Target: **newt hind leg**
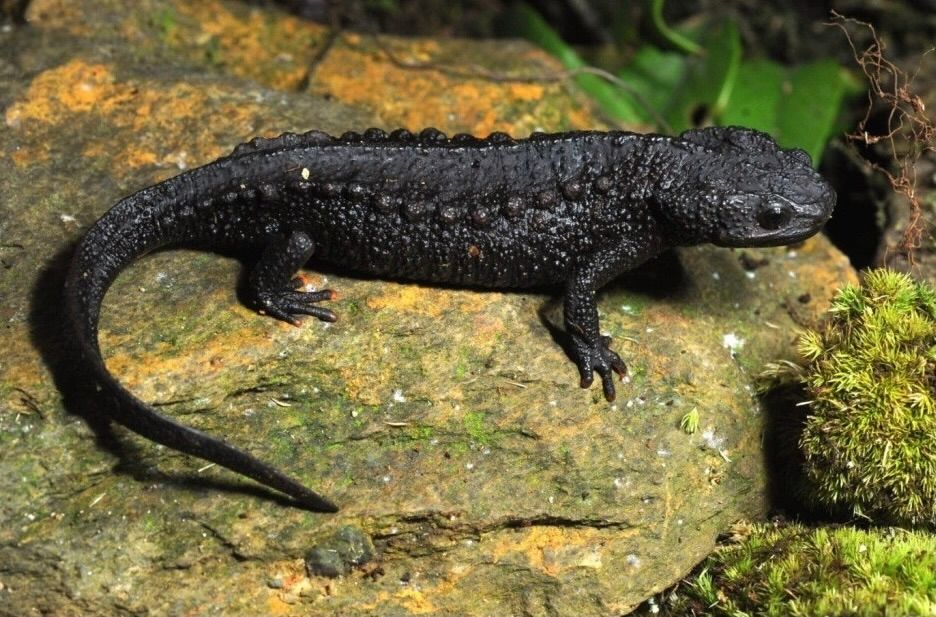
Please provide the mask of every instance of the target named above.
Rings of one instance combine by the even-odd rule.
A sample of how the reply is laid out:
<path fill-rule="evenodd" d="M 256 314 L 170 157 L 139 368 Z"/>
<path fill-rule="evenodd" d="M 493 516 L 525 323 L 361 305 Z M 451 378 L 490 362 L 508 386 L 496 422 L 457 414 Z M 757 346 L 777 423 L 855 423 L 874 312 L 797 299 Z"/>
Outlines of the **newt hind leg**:
<path fill-rule="evenodd" d="M 316 305 L 318 302 L 335 299 L 338 295 L 331 289 L 310 292 L 298 291 L 304 283 L 295 274 L 308 260 L 314 252 L 314 243 L 305 232 L 295 231 L 286 236 L 281 236 L 268 244 L 258 262 L 250 274 L 248 285 L 248 300 L 261 313 L 295 325 L 300 323 L 295 315 L 311 315 L 323 321 L 333 322 L 337 320 L 337 316 L 333 311 Z"/>

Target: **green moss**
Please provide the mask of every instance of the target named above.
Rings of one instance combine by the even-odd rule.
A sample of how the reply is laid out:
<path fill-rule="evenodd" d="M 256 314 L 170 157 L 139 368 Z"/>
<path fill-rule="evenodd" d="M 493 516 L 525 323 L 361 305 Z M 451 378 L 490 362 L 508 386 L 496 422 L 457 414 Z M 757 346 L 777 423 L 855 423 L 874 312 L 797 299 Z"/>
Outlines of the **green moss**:
<path fill-rule="evenodd" d="M 645 312 L 648 302 L 646 297 L 634 294 L 625 294 L 621 293 L 616 295 L 614 299 L 618 308 L 612 310 L 621 314 L 633 317 L 638 317 Z"/>
<path fill-rule="evenodd" d="M 177 17 L 174 10 L 170 7 L 166 7 L 157 11 L 153 18 L 153 22 L 158 28 L 161 34 L 165 37 L 169 37 L 178 26 Z"/>
<path fill-rule="evenodd" d="M 221 40 L 216 36 L 211 36 L 204 47 L 204 58 L 207 63 L 211 65 L 222 66 L 223 62 L 221 46 Z"/>
<path fill-rule="evenodd" d="M 429 442 L 434 435 L 432 426 L 422 425 L 409 425 L 404 427 L 394 427 L 388 434 L 388 439 L 379 441 L 395 446 L 409 448 L 416 442 Z"/>
<path fill-rule="evenodd" d="M 494 431 L 486 425 L 485 414 L 481 412 L 467 412 L 463 419 L 463 425 L 466 431 L 470 436 L 472 440 L 480 444 L 485 445 L 490 444 L 494 437 Z"/>
<path fill-rule="evenodd" d="M 810 492 L 821 505 L 834 509 L 844 508 L 879 521 L 913 524 L 936 524 L 936 403 L 932 390 L 936 373 L 936 294 L 929 286 L 913 281 L 909 276 L 886 270 L 869 271 L 861 287 L 847 286 L 837 294 L 821 329 L 803 333 L 799 342 L 802 365 L 787 363 L 770 367 L 769 375 L 801 383 L 807 391 L 809 409 L 800 440 Z"/>
<path fill-rule="evenodd" d="M 679 592 L 675 602 L 663 607 L 666 615 L 702 615 L 739 617 L 770 616 L 900 616 L 936 614 L 936 539 L 931 535 L 900 530 L 866 531 L 848 527 L 812 530 L 798 525 L 759 525 L 745 531 L 743 539 L 719 549 L 704 562 L 701 573 Z"/>
<path fill-rule="evenodd" d="M 456 382 L 461 382 L 466 379 L 473 364 L 471 351 L 466 346 L 459 349 L 454 368 L 454 378 Z"/>
<path fill-rule="evenodd" d="M 470 444 L 462 441 L 456 441 L 446 445 L 447 451 L 453 456 L 462 456 L 471 451 Z M 459 469 L 459 465 L 455 465 L 452 469 Z"/>
<path fill-rule="evenodd" d="M 681 419 L 679 424 L 681 429 L 688 435 L 691 435 L 698 431 L 700 420 L 700 415 L 698 409 L 694 407 L 694 408 L 684 415 Z"/>
<path fill-rule="evenodd" d="M 409 432 L 412 440 L 417 441 L 430 441 L 433 437 L 433 430 L 431 426 L 413 426 Z"/>
<path fill-rule="evenodd" d="M 142 520 L 142 527 L 146 535 L 156 534 L 160 529 L 163 523 L 161 519 L 156 514 L 148 511 Z"/>
<path fill-rule="evenodd" d="M 632 387 L 635 389 L 645 384 L 647 380 L 647 370 L 646 366 L 632 363 L 628 365 L 628 375 L 631 381 Z"/>
<path fill-rule="evenodd" d="M 415 363 L 422 358 L 425 352 L 425 348 L 417 346 L 417 345 L 408 341 L 401 341 L 396 348 L 396 357 L 402 361 Z"/>
<path fill-rule="evenodd" d="M 354 318 L 356 318 L 362 314 L 363 310 L 360 302 L 354 299 L 346 299 L 342 305 L 342 311 L 344 312 L 346 320 L 350 321 Z"/>

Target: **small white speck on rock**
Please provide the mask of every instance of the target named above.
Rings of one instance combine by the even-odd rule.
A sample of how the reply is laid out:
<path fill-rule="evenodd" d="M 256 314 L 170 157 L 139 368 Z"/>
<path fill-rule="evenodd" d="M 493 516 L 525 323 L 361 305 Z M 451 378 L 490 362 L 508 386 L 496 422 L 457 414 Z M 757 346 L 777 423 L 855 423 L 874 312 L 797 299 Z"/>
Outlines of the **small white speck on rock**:
<path fill-rule="evenodd" d="M 731 353 L 735 353 L 745 345 L 745 339 L 738 337 L 735 333 L 731 332 L 724 335 L 722 343 L 724 347 L 728 349 Z"/>
<path fill-rule="evenodd" d="M 701 437 L 706 446 L 714 450 L 721 450 L 725 442 L 725 438 L 716 435 L 714 429 L 708 428 L 702 432 Z"/>

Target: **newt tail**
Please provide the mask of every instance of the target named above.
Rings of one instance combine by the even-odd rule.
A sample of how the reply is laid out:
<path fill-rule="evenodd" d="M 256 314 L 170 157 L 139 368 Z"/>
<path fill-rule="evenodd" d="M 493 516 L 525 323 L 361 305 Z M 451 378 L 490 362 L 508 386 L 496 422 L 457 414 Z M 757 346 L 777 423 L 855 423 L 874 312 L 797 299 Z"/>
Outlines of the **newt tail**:
<path fill-rule="evenodd" d="M 105 293 L 123 268 L 139 257 L 166 244 L 196 240 L 196 233 L 166 235 L 159 214 L 177 203 L 177 199 L 165 200 L 165 194 L 156 202 L 154 193 L 165 193 L 167 188 L 174 188 L 165 183 L 158 186 L 159 191 L 148 189 L 120 201 L 96 223 L 78 245 L 67 276 L 65 300 L 72 342 L 77 349 L 103 397 L 110 397 L 107 416 L 134 432 L 155 442 L 184 453 L 196 456 L 253 479 L 262 484 L 281 491 L 294 499 L 297 505 L 313 511 L 337 512 L 337 505 L 269 465 L 221 440 L 175 421 L 135 397 L 110 374 L 103 361 L 98 340 L 98 320 Z"/>

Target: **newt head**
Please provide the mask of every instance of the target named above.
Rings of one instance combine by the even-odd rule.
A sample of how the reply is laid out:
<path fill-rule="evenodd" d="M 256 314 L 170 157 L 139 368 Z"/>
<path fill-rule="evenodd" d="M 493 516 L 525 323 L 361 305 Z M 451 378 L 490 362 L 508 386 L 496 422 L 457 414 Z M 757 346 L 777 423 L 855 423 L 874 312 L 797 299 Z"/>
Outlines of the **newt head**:
<path fill-rule="evenodd" d="M 738 127 L 712 127 L 704 129 L 686 131 L 680 137 L 702 149 L 694 149 L 685 160 L 686 175 L 677 207 L 693 220 L 704 237 L 696 239 L 727 247 L 777 246 L 798 242 L 816 234 L 831 215 L 836 202 L 836 195 L 830 184 L 813 169 L 809 155 L 801 149 L 783 149 L 766 133 Z"/>

